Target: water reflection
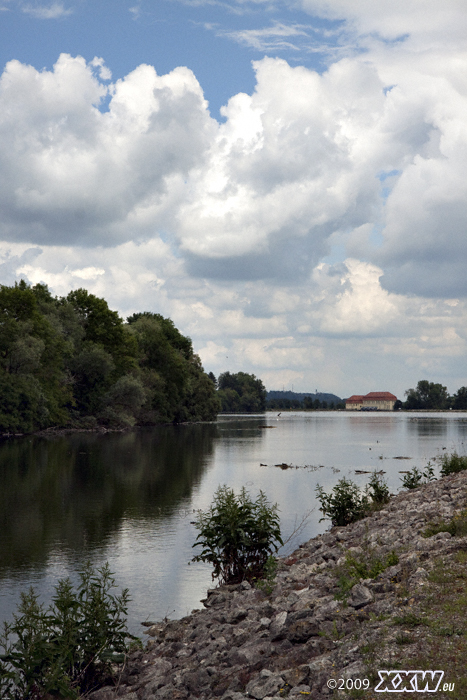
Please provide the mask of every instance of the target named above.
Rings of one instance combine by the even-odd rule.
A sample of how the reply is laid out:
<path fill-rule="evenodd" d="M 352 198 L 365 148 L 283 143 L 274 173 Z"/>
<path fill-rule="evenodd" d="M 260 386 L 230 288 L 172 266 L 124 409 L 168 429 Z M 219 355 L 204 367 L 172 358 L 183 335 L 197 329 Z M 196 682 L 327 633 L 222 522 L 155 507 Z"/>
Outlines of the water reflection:
<path fill-rule="evenodd" d="M 413 433 L 422 438 L 427 436 L 434 437 L 441 437 L 447 435 L 448 427 L 448 423 L 446 419 L 441 417 L 418 417 L 409 418 L 408 427 L 409 432 Z"/>
<path fill-rule="evenodd" d="M 0 448 L 0 573 L 4 575 L 20 570 L 45 566 L 51 550 L 59 548 L 79 555 L 96 547 L 102 547 L 119 529 L 124 518 L 156 520 L 169 517 L 181 501 L 191 495 L 194 484 L 199 483 L 208 458 L 212 453 L 218 426 L 210 424 L 201 426 L 174 426 L 128 433 L 103 435 L 83 433 L 60 437 L 18 439 L 5 442 Z"/>
<path fill-rule="evenodd" d="M 19 593 L 33 584 L 45 602 L 50 601 L 57 578 L 70 575 L 73 580 L 87 557 L 97 566 L 108 560 L 120 587 L 129 587 L 133 598 L 129 613 L 131 632 L 140 633 L 139 621 L 172 615 L 179 618 L 197 606 L 211 583 L 211 567 L 203 564 L 187 565 L 193 554 L 192 546 L 197 534 L 192 523 L 194 509 L 208 507 L 219 484 L 227 484 L 237 491 L 245 485 L 255 497 L 261 488 L 272 502 L 278 502 L 283 536 L 288 538 L 303 515 L 312 509 L 305 530 L 287 544 L 287 554 L 299 543 L 325 530 L 330 523 L 321 521 L 315 490 L 318 483 L 328 492 L 341 477 L 351 478 L 363 489 L 372 470 L 382 470 L 393 494 L 401 487 L 401 470 L 426 467 L 427 463 L 454 449 L 465 454 L 466 414 L 426 414 L 318 412 L 248 416 L 220 416 L 217 424 L 154 428 L 123 434 L 78 434 L 61 437 L 19 439 L 0 443 L 0 621 L 11 618 L 19 600 Z M 298 468 L 284 470 L 274 466 L 285 463 Z M 411 461 L 399 462 L 401 455 Z"/>

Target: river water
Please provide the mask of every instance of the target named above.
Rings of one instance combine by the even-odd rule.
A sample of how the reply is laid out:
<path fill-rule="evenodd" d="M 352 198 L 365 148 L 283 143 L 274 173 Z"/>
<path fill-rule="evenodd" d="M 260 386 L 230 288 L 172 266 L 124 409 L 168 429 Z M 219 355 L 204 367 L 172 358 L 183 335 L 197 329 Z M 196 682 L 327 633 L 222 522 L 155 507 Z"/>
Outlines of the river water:
<path fill-rule="evenodd" d="M 21 593 L 33 585 L 45 603 L 49 603 L 57 580 L 68 575 L 75 582 L 81 565 L 88 560 L 98 567 L 108 560 L 119 587 L 128 587 L 132 597 L 128 620 L 131 631 L 141 636 L 143 620 L 180 617 L 201 606 L 199 601 L 211 585 L 211 567 L 202 563 L 189 564 L 197 532 L 192 523 L 195 510 L 208 508 L 218 486 L 224 483 L 238 490 L 243 485 L 255 496 L 261 488 L 279 506 L 283 538 L 287 539 L 307 512 L 309 517 L 302 532 L 293 536 L 282 551 L 285 555 L 301 542 L 329 528 L 329 522 L 322 522 L 314 492 L 318 483 L 328 490 L 344 475 L 364 487 L 370 475 L 354 471 L 383 470 L 392 493 L 401 488 L 401 471 L 425 467 L 430 459 L 435 465 L 441 454 L 455 450 L 465 455 L 467 442 L 467 413 L 394 413 L 298 412 L 249 416 L 220 416 L 216 423 L 143 429 L 123 434 L 80 433 L 67 436 L 29 437 L 8 440 L 0 444 L 0 620 L 11 619 Z M 292 466 L 286 470 L 274 465 L 283 463 Z"/>

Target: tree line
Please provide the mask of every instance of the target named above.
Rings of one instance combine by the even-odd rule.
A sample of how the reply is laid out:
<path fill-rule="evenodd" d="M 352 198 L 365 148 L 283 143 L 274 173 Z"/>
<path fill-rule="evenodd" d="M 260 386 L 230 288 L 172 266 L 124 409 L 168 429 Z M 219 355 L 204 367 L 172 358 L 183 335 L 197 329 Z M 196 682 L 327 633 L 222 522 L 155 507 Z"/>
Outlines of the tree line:
<path fill-rule="evenodd" d="M 213 373 L 208 374 L 217 388 L 217 394 L 221 404 L 221 411 L 225 413 L 254 413 L 269 410 L 284 410 L 291 409 L 296 410 L 345 409 L 345 405 L 341 402 L 320 400 L 319 398 L 307 395 L 300 399 L 291 399 L 282 397 L 267 398 L 267 392 L 262 381 L 253 374 L 242 372 L 235 373 L 225 372 L 220 374 L 217 380 Z"/>
<path fill-rule="evenodd" d="M 467 410 L 467 387 L 463 386 L 453 395 L 449 395 L 446 387 L 439 383 L 434 383 L 427 380 L 420 380 L 415 388 L 410 388 L 405 392 L 406 402 L 397 401 L 395 408 L 403 408 L 409 410 L 431 409 L 434 410 Z"/>
<path fill-rule="evenodd" d="M 318 399 L 311 396 L 306 396 L 301 400 L 297 399 L 275 398 L 267 400 L 266 404 L 267 410 L 285 410 L 289 409 L 296 410 L 340 410 L 345 409 L 345 404 L 342 402 L 328 401 Z"/>
<path fill-rule="evenodd" d="M 73 290 L 65 297 L 53 297 L 44 284 L 30 286 L 23 280 L 12 287 L 0 285 L 0 433 L 30 432 L 52 426 L 92 428 L 101 424 L 113 428 L 216 419 L 220 406 L 213 382 L 204 371 L 199 356 L 194 353 L 190 338 L 183 336 L 170 319 L 156 313 L 135 313 L 124 321 L 117 312 L 110 310 L 106 301 L 82 289 Z"/>

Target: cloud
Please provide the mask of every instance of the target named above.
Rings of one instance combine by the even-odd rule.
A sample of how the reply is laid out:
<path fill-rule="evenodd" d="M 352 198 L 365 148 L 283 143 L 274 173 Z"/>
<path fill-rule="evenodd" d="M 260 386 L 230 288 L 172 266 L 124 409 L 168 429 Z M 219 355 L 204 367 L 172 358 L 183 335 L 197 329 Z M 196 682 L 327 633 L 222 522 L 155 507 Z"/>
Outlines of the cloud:
<path fill-rule="evenodd" d="M 72 240 L 93 245 L 112 245 L 120 241 L 147 236 L 153 224 L 164 225 L 165 215 L 180 197 L 190 168 L 201 165 L 214 127 L 198 83 L 189 69 L 179 67 L 166 76 L 158 76 L 153 67 L 142 65 L 123 79 L 110 86 L 102 84 L 93 69 L 97 68 L 105 81 L 110 77 L 101 59 L 95 59 L 88 66 L 84 59 L 62 54 L 52 71 L 38 71 L 17 61 L 8 62 L 0 81 L 0 104 L 9 106 L 0 114 L 0 157 L 2 164 L 0 179 L 0 232 L 5 240 L 24 240 L 42 244 L 63 243 Z M 111 97 L 108 111 L 99 111 L 100 102 L 110 93 Z"/>
<path fill-rule="evenodd" d="M 51 71 L 40 71 L 12 60 L 0 78 L 0 252 L 0 276 L 4 285 L 23 275 L 31 282 L 46 282 L 58 295 L 83 285 L 126 315 L 148 309 L 172 317 L 183 332 L 192 337 L 209 371 L 250 371 L 264 378 L 269 388 L 323 389 L 342 394 L 381 388 L 400 395 L 422 377 L 446 383 L 453 392 L 465 382 L 460 361 L 467 349 L 467 287 L 465 279 L 467 196 L 467 48 L 464 44 L 461 4 L 448 0 L 441 15 L 439 5 L 428 0 L 418 20 L 414 1 L 401 4 L 310 0 L 303 5 L 312 14 L 345 20 L 344 53 L 321 73 L 270 56 L 254 63 L 256 85 L 252 94 L 234 94 L 222 110 L 223 122 L 213 120 L 197 78 L 183 66 L 163 76 L 145 64 L 114 84 L 102 58 L 87 61 L 63 54 Z M 264 50 L 265 42 L 307 40 L 308 25 L 280 23 L 243 37 Z"/>
<path fill-rule="evenodd" d="M 301 7 L 310 14 L 335 20 L 345 20 L 361 35 L 375 34 L 387 40 L 394 40 L 405 36 L 418 37 L 437 37 L 437 44 L 445 35 L 465 41 L 467 22 L 464 0 L 446 0 L 441 4 L 436 0 L 423 0 L 422 6 L 419 0 L 380 0 L 377 4 L 371 0 L 301 0 Z"/>
<path fill-rule="evenodd" d="M 22 5 L 21 9 L 23 13 L 28 14 L 39 19 L 57 19 L 68 16 L 73 13 L 73 9 L 66 9 L 62 2 L 55 2 L 47 6 L 35 4 L 35 5 L 28 4 Z"/>
<path fill-rule="evenodd" d="M 52 70 L 39 72 L 14 60 L 8 64 L 0 80 L 0 205 L 0 232 L 3 239 L 38 245 L 60 245 L 115 246 L 129 240 L 144 241 L 160 234 L 178 253 L 190 274 L 200 278 L 232 280 L 273 280 L 282 285 L 305 283 L 314 268 L 339 245 L 345 256 L 370 261 L 382 269 L 382 285 L 392 292 L 443 297 L 465 296 L 467 291 L 461 261 L 465 252 L 467 157 L 467 81 L 467 54 L 436 51 L 420 57 L 407 48 L 389 47 L 375 54 L 338 60 L 323 74 L 268 57 L 254 64 L 257 82 L 253 95 L 236 94 L 222 110 L 223 124 L 211 118 L 199 84 L 191 71 L 181 67 L 162 77 L 145 64 L 112 85 L 102 57 L 89 62 L 63 54 Z M 106 97 L 109 101 L 105 110 L 99 108 Z"/>
<path fill-rule="evenodd" d="M 289 25 L 279 22 L 277 22 L 270 27 L 258 29 L 247 29 L 234 31 L 222 30 L 217 30 L 217 35 L 229 38 L 239 43 L 262 52 L 267 52 L 271 50 L 278 51 L 286 49 L 298 50 L 299 48 L 293 40 L 306 37 L 309 40 L 309 26 L 295 24 Z"/>

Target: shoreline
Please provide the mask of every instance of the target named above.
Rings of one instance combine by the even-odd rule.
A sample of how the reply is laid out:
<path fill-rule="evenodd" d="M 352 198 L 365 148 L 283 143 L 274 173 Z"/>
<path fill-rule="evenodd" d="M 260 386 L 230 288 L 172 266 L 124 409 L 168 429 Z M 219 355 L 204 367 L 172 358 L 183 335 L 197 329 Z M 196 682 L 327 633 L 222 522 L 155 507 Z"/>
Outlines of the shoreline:
<path fill-rule="evenodd" d="M 52 435 L 63 435 L 79 433 L 97 433 L 101 434 L 114 433 L 125 433 L 140 429 L 149 428 L 162 427 L 212 424 L 218 422 L 217 421 L 200 421 L 173 423 L 166 423 L 162 422 L 151 425 L 146 425 L 142 424 L 129 427 L 115 428 L 109 428 L 105 426 L 83 427 L 75 427 L 51 426 L 47 428 L 27 433 L 0 433 L 0 440 L 7 440 L 12 438 L 38 436 L 39 437 L 44 437 Z M 353 415 L 357 413 L 371 414 L 425 413 L 429 414 L 436 413 L 456 414 L 463 413 L 467 413 L 467 409 L 401 409 L 397 411 L 386 410 L 368 411 L 346 411 L 346 409 L 280 409 L 280 413 L 323 413 L 323 412 L 352 414 Z M 249 414 L 243 413 L 219 413 L 216 417 L 227 416 L 242 416 L 244 417 L 265 416 L 272 413 L 276 413 L 278 409 L 267 409 L 263 412 Z"/>
<path fill-rule="evenodd" d="M 89 700 L 211 700 L 218 697 L 222 700 L 278 700 L 284 697 L 311 697 L 315 700 L 355 697 L 373 699 L 380 669 L 443 669 L 445 682 L 455 685 L 444 693 L 442 685 L 436 696 L 441 700 L 467 697 L 467 678 L 463 677 L 467 647 L 467 624 L 464 607 L 457 603 L 467 600 L 467 538 L 440 531 L 426 538 L 421 535 L 430 521 L 450 522 L 467 507 L 467 472 L 460 472 L 392 497 L 382 510 L 346 527 L 335 527 L 301 545 L 293 554 L 281 561 L 271 591 L 252 588 L 249 582 L 209 589 L 202 608 L 179 620 L 161 620 L 146 631 L 150 638 L 145 649 L 130 654 L 115 686 L 107 686 L 88 695 Z M 362 574 L 346 592 L 340 578 L 354 560 Z M 368 689 L 355 687 L 353 696 L 331 685 L 342 681 L 368 680 Z M 463 651 L 452 659 L 452 636 L 440 623 L 452 630 Z M 442 607 L 449 598 L 452 610 L 447 614 Z M 443 577 L 452 577 L 443 589 Z"/>

